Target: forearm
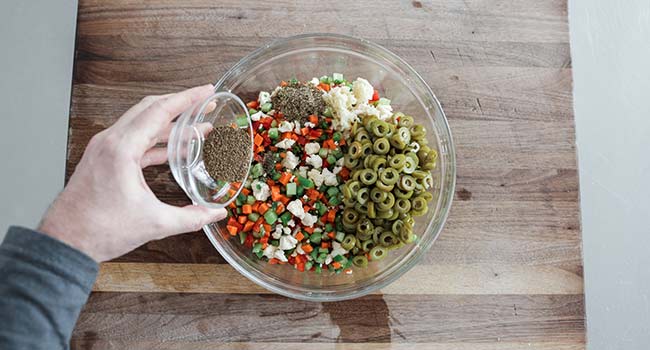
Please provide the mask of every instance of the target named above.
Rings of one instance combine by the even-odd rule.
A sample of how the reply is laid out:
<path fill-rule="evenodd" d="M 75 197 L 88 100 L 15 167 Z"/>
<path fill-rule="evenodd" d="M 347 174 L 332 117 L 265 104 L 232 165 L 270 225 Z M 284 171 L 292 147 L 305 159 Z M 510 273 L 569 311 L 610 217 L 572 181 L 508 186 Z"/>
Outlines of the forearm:
<path fill-rule="evenodd" d="M 80 311 L 87 299 L 97 274 L 98 266 L 96 262 L 84 254 L 50 237 L 28 229 L 11 227 L 0 249 L 0 316 L 2 320 L 0 330 L 0 349 L 67 349 L 70 337 Z"/>

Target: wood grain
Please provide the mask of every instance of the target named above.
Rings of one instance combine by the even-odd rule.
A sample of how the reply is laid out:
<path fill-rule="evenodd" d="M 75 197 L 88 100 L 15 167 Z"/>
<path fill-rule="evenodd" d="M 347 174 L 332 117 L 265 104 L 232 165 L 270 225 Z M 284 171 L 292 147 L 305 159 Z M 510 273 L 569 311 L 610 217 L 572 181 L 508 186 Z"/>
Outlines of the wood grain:
<path fill-rule="evenodd" d="M 336 342 L 338 343 L 309 343 L 309 349 L 318 350 L 365 350 L 369 349 L 378 350 L 500 350 L 517 350 L 521 349 L 532 350 L 577 350 L 584 349 L 584 342 L 512 342 L 476 343 L 469 342 L 459 343 L 349 343 Z M 129 349 L 133 350 L 144 349 L 171 350 L 184 350 L 188 349 L 199 350 L 301 350 L 305 348 L 304 342 L 295 343 L 243 342 L 229 342 L 225 343 L 197 341 L 149 341 L 109 340 L 81 339 L 75 338 L 72 343 L 72 349 Z"/>
<path fill-rule="evenodd" d="M 333 342 L 409 343 L 454 342 L 485 343 L 508 342 L 562 342 L 573 343 L 584 340 L 583 299 L 581 295 L 546 295 L 524 296 L 502 295 L 429 295 L 369 296 L 350 301 L 334 303 L 317 303 L 296 301 L 273 295 L 148 293 L 97 293 L 92 295 L 79 320 L 73 337 L 79 341 L 105 340 L 120 341 L 153 341 L 258 342 L 314 343 Z"/>
<path fill-rule="evenodd" d="M 566 0 L 332 1 L 325 2 L 206 0 L 80 0 L 66 176 L 71 175 L 92 135 L 110 126 L 123 112 L 146 95 L 166 93 L 216 80 L 244 55 L 276 38 L 311 32 L 332 32 L 357 36 L 374 41 L 401 56 L 425 79 L 442 103 L 454 135 L 458 160 L 456 197 L 445 229 L 420 264 L 397 282 L 378 293 L 352 301 L 325 304 L 300 302 L 270 294 L 230 269 L 202 233 L 191 233 L 152 242 L 103 266 L 93 293 L 81 316 L 72 340 L 72 349 L 304 349 L 306 341 L 312 349 L 467 349 L 488 350 L 513 349 L 585 349 L 584 314 L 579 206 Z M 189 203 L 164 165 L 145 169 L 145 178 L 156 195 L 168 204 L 183 205 Z"/>
<path fill-rule="evenodd" d="M 448 265 L 416 266 L 397 281 L 375 293 L 404 295 L 413 294 L 451 294 L 460 295 L 471 294 L 475 295 L 492 294 L 583 294 L 582 276 L 556 267 L 488 265 L 483 264 L 478 266 L 464 265 Z M 227 264 L 169 264 L 147 263 L 106 263 L 101 265 L 101 269 L 93 290 L 101 292 L 159 292 L 263 294 L 270 293 L 244 277 Z"/>

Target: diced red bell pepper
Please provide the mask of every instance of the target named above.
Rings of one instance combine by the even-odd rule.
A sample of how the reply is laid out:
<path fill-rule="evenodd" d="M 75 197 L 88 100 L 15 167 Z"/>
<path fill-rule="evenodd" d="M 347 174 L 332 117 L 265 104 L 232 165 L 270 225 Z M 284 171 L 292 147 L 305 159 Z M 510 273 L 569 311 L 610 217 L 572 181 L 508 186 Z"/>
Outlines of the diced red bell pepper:
<path fill-rule="evenodd" d="M 378 90 L 374 90 L 372 98 L 370 101 L 375 101 L 379 100 L 379 95 Z"/>
<path fill-rule="evenodd" d="M 244 245 L 249 248 L 252 248 L 254 240 L 254 239 L 253 235 L 249 234 L 248 234 L 244 242 Z"/>

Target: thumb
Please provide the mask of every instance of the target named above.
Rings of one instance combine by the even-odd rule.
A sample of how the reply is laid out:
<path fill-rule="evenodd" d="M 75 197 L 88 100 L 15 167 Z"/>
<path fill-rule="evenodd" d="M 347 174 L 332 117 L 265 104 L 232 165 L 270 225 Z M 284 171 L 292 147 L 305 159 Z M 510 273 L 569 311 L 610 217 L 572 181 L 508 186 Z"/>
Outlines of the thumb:
<path fill-rule="evenodd" d="M 215 209 L 194 205 L 190 205 L 183 207 L 178 207 L 167 205 L 167 209 L 165 214 L 166 230 L 166 236 L 189 232 L 198 231 L 205 225 L 219 221 L 223 219 L 228 215 L 225 208 Z"/>

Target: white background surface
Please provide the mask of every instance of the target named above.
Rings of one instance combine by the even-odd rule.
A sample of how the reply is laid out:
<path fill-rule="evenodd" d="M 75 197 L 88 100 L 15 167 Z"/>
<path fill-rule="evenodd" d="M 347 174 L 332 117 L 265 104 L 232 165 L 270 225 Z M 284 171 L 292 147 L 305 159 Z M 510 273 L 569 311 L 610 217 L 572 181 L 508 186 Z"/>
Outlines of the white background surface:
<path fill-rule="evenodd" d="M 575 89 L 574 93 L 580 179 L 588 335 L 589 349 L 648 349 L 650 345 L 650 43 L 650 0 L 570 0 L 570 22 Z M 0 135 L 0 239 L 10 223 L 34 226 L 50 202 L 63 185 L 77 2 L 72 0 L 3 0 L 0 4 L 0 67 L 4 76 L 0 80 L 0 102 L 3 108 Z"/>
<path fill-rule="evenodd" d="M 650 0 L 570 0 L 570 23 L 574 80 L 574 101 L 579 164 L 586 297 L 588 349 L 602 349 L 650 349 Z"/>
<path fill-rule="evenodd" d="M 65 161 L 76 21 L 77 1 L 27 0 L 0 0 L 0 67 L 2 74 L 0 81 L 0 104 L 2 111 L 0 134 L 0 163 L 2 167 L 0 174 L 0 242 L 10 223 L 34 228 L 49 204 L 63 186 Z"/>

